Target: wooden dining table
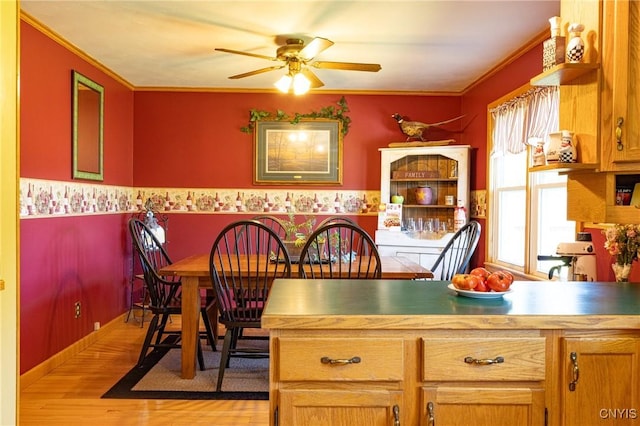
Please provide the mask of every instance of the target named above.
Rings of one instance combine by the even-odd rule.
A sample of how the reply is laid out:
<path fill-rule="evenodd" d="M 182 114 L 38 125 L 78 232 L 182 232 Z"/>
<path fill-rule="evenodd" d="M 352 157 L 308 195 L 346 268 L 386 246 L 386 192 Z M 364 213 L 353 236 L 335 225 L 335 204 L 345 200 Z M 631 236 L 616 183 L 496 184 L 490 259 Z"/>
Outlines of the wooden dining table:
<path fill-rule="evenodd" d="M 189 256 L 163 268 L 158 271 L 160 275 L 169 276 L 180 276 L 182 285 L 181 296 L 182 317 L 181 326 L 181 378 L 186 379 L 194 379 L 196 372 L 196 363 L 197 341 L 199 335 L 201 300 L 201 289 L 212 289 L 209 270 L 209 253 Z M 381 256 L 382 279 L 402 279 L 406 280 L 432 278 L 433 275 L 431 271 L 405 257 L 387 256 Z M 297 268 L 295 264 L 291 274 L 297 277 Z M 217 318 L 212 318 L 212 322 L 217 328 Z"/>

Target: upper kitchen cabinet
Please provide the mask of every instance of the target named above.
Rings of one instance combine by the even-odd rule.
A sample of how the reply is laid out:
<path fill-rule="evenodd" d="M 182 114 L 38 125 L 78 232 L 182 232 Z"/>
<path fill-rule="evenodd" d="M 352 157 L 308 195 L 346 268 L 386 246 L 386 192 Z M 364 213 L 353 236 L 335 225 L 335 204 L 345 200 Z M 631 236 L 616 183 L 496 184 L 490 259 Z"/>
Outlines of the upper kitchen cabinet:
<path fill-rule="evenodd" d="M 588 66 L 573 66 L 567 63 L 568 69 L 559 66 L 533 79 L 531 83 L 557 81 L 560 87 L 560 128 L 573 131 L 578 139 L 577 150 L 580 167 L 562 169 L 568 176 L 567 218 L 576 221 L 614 223 L 640 223 L 639 211 L 621 196 L 630 191 L 640 182 L 640 97 L 637 86 L 640 75 L 640 2 L 625 0 L 561 0 L 561 15 L 564 29 L 572 22 L 581 22 L 585 27 L 582 36 L 586 46 L 583 62 L 587 64 L 599 64 L 590 71 Z"/>
<path fill-rule="evenodd" d="M 534 86 L 559 86 L 560 92 L 559 129 L 573 131 L 577 140 L 578 163 L 552 164 L 538 169 L 542 171 L 552 171 L 565 172 L 595 170 L 599 168 L 601 159 L 600 146 L 600 126 L 601 72 L 601 23 L 602 1 L 562 0 L 561 5 L 562 33 L 568 44 L 572 35 L 567 30 L 572 23 L 580 23 L 584 25 L 581 37 L 586 48 L 581 63 L 561 63 L 531 79 L 530 84 Z"/>
<path fill-rule="evenodd" d="M 584 72 L 572 74 L 575 77 L 560 84 L 560 100 L 559 123 L 560 129 L 573 131 L 578 141 L 576 146 L 579 163 L 592 165 L 595 170 L 600 164 L 600 145 L 599 110 L 601 79 L 601 69 L 598 65 L 601 61 L 601 32 L 600 19 L 602 7 L 602 3 L 598 1 L 566 1 L 562 0 L 561 8 L 562 27 L 568 44 L 571 36 L 567 29 L 571 23 L 580 23 L 584 25 L 584 31 L 580 34 L 586 47 L 581 64 L 564 64 L 569 68 L 573 67 Z"/>
<path fill-rule="evenodd" d="M 638 84 L 640 77 L 640 3 L 636 1 L 617 0 L 604 2 L 603 27 L 603 78 L 601 126 L 602 136 L 602 170 L 617 172 L 640 172 L 640 96 Z"/>

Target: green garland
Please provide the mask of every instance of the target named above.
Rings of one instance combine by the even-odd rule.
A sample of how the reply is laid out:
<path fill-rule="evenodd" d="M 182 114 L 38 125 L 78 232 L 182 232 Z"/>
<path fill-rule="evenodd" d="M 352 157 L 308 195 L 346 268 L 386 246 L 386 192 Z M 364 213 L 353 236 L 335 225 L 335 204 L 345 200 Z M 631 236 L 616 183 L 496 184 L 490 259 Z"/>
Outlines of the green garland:
<path fill-rule="evenodd" d="M 349 111 L 344 95 L 337 103 L 339 108 L 332 106 L 324 107 L 319 111 L 314 111 L 305 114 L 297 113 L 292 117 L 287 114 L 282 110 L 278 110 L 274 113 L 266 111 L 254 109 L 250 109 L 250 116 L 248 125 L 240 128 L 243 133 L 253 133 L 254 128 L 257 121 L 265 120 L 274 121 L 288 121 L 292 124 L 297 124 L 303 119 L 331 119 L 340 121 L 342 125 L 341 131 L 343 136 L 347 134 L 352 119 L 345 114 Z"/>

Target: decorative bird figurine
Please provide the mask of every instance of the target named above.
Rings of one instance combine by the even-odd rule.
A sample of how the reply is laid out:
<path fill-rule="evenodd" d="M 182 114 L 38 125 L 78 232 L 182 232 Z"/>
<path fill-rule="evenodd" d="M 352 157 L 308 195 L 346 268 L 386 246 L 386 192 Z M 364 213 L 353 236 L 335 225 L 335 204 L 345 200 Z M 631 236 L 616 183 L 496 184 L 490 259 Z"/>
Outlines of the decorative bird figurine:
<path fill-rule="evenodd" d="M 423 132 L 430 128 L 455 121 L 460 119 L 465 116 L 463 115 L 447 120 L 429 124 L 416 121 L 406 121 L 400 114 L 396 113 L 391 116 L 398 122 L 400 130 L 407 136 L 407 141 L 413 138 L 418 138 L 422 141 L 424 141 Z"/>

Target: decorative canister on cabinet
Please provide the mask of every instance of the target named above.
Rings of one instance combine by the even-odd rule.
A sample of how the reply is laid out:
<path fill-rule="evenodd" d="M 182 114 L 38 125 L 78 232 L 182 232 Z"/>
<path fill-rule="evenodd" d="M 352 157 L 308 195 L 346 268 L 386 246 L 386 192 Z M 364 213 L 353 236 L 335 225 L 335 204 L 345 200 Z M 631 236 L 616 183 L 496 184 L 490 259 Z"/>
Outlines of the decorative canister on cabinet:
<path fill-rule="evenodd" d="M 422 205 L 430 205 L 433 200 L 433 195 L 432 188 L 428 186 L 420 186 L 415 189 L 416 203 Z"/>
<path fill-rule="evenodd" d="M 532 149 L 532 166 L 542 166 L 546 165 L 546 156 L 544 150 L 545 143 L 543 139 L 536 138 L 533 142 L 535 143 Z"/>
<path fill-rule="evenodd" d="M 561 27 L 561 19 L 559 16 L 555 16 L 549 19 L 551 27 L 551 37 L 543 42 L 543 71 L 546 71 L 554 66 L 565 62 L 565 52 L 566 42 L 565 37 L 560 35 Z"/>
<path fill-rule="evenodd" d="M 577 154 L 574 133 L 568 130 L 564 130 L 561 132 L 562 136 L 560 147 L 558 151 L 559 155 L 559 162 L 564 163 L 572 163 L 577 162 Z"/>
<path fill-rule="evenodd" d="M 559 162 L 559 150 L 561 145 L 562 137 L 562 132 L 553 132 L 548 135 L 548 141 L 546 153 L 546 159 L 547 163 L 555 163 Z"/>
<path fill-rule="evenodd" d="M 563 131 L 551 133 L 548 135 L 549 141 L 547 148 L 546 157 L 547 163 L 573 163 L 577 162 L 576 138 L 574 132 L 567 130 L 561 130 Z"/>
<path fill-rule="evenodd" d="M 584 54 L 585 48 L 584 43 L 581 37 L 581 34 L 584 29 L 584 25 L 579 23 L 573 23 L 569 25 L 568 30 L 570 33 L 570 38 L 566 50 L 567 54 L 567 58 L 570 63 L 577 63 L 581 62 Z"/>

